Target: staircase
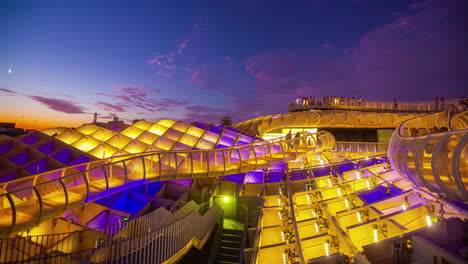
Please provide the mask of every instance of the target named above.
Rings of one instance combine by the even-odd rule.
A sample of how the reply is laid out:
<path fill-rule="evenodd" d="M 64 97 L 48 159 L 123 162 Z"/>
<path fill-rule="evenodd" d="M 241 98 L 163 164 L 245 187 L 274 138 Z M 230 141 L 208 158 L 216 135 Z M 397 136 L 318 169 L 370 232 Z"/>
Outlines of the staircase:
<path fill-rule="evenodd" d="M 216 257 L 215 263 L 229 264 L 240 263 L 241 253 L 241 247 L 243 236 L 244 230 L 224 229 L 222 234 L 221 239 Z"/>

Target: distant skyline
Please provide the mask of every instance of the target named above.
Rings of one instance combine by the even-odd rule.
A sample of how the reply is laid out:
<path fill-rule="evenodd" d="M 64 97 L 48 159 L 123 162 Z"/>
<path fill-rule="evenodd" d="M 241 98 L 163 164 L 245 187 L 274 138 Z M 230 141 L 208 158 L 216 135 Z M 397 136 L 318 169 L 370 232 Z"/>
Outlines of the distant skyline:
<path fill-rule="evenodd" d="M 413 1 L 333 0 L 279 1 L 264 0 L 150 1 L 63 1 L 55 0 L 33 1 L 4 0 L 0 4 L 0 122 L 16 122 L 18 126 L 39 129 L 60 126 L 78 126 L 92 121 L 95 112 L 99 113 L 99 121 L 108 122 L 115 116 L 125 120 L 142 119 L 156 121 L 164 118 L 192 122 L 218 123 L 223 114 L 231 114 L 235 123 L 259 116 L 287 112 L 287 105 L 294 97 L 351 96 L 379 100 L 430 100 L 442 96 L 448 99 L 468 96 L 468 1 L 460 0 L 419 0 Z"/>

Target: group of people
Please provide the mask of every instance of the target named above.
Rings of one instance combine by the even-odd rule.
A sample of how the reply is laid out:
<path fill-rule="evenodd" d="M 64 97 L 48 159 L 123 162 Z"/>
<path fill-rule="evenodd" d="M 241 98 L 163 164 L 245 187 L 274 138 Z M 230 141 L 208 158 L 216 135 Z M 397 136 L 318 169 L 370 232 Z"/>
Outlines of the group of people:
<path fill-rule="evenodd" d="M 408 102 L 399 103 L 397 99 L 393 99 L 393 103 L 387 104 L 385 102 L 375 101 L 366 101 L 365 103 L 361 96 L 357 97 L 348 97 L 340 96 L 342 97 L 327 96 L 322 98 L 310 96 L 311 97 L 302 97 L 294 99 L 289 105 L 290 108 L 299 107 L 311 107 L 318 106 L 319 108 L 325 106 L 331 106 L 338 107 L 342 106 L 347 107 L 356 107 L 369 108 L 373 109 L 379 107 L 388 108 L 388 110 L 399 111 L 406 111 L 410 110 L 421 111 L 449 111 L 456 114 L 468 110 L 468 98 L 462 98 L 455 100 L 446 100 L 442 97 L 437 97 L 434 101 L 416 102 L 412 103 Z"/>
<path fill-rule="evenodd" d="M 363 100 L 361 96 L 357 97 L 358 98 L 352 97 L 333 97 L 335 96 L 328 97 L 318 98 L 310 96 L 311 97 L 306 97 L 298 98 L 291 102 L 289 106 L 291 107 L 294 106 L 350 106 L 362 106 Z"/>

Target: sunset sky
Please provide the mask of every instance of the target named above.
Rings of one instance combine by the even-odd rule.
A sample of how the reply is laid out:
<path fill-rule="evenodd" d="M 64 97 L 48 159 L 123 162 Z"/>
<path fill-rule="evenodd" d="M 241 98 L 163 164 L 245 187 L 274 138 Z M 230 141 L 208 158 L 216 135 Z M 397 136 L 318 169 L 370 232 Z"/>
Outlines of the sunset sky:
<path fill-rule="evenodd" d="M 264 0 L 151 1 L 147 0 L 125 1 L 1 0 L 0 5 L 0 122 L 16 122 L 18 126 L 36 129 L 59 126 L 78 126 L 92 121 L 95 111 L 101 121 L 108 121 L 115 115 L 125 120 L 140 119 L 155 121 L 165 118 L 190 122 L 218 123 L 221 115 L 230 114 L 236 122 L 263 115 L 287 112 L 287 103 L 297 96 L 361 96 L 365 99 L 392 100 L 431 100 L 442 95 L 447 99 L 468 96 L 468 0 L 391 1 L 385 0 L 334 0 L 280 1 Z"/>

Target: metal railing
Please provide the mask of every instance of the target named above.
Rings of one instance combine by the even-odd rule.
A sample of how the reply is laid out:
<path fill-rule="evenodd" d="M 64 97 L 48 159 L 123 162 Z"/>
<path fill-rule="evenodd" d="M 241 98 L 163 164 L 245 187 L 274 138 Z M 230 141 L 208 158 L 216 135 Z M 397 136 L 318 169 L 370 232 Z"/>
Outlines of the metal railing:
<path fill-rule="evenodd" d="M 13 262 L 30 263 L 107 263 L 111 261 L 115 263 L 162 263 L 172 258 L 177 258 L 177 253 L 193 244 L 193 238 L 197 242 L 204 242 L 215 224 L 222 213 L 222 209 L 217 205 L 205 210 L 204 214 L 200 214 L 198 209 L 207 205 L 203 204 L 197 207 L 190 206 L 190 211 L 174 217 L 164 224 L 159 223 L 165 219 L 156 211 L 148 215 L 123 223 L 119 223 L 118 232 L 103 232 L 99 229 L 73 232 L 65 234 L 58 234 L 43 236 L 36 236 L 20 238 L 6 238 L 0 240 L 1 257 L 0 263 L 9 263 Z M 104 227 L 105 231 L 114 230 L 116 226 Z M 198 243 L 197 248 L 202 246 Z"/>
<path fill-rule="evenodd" d="M 22 231 L 79 206 L 86 202 L 94 201 L 139 185 L 154 181 L 190 178 L 214 177 L 266 168 L 281 162 L 298 158 L 305 153 L 334 148 L 334 137 L 328 132 L 322 131 L 315 134 L 301 133 L 300 137 L 289 139 L 283 138 L 211 150 L 189 150 L 179 151 L 149 152 L 109 158 L 59 169 L 0 184 L 0 236 Z"/>
<path fill-rule="evenodd" d="M 387 152 L 388 148 L 388 142 L 342 142 L 338 141 L 335 143 L 335 147 L 331 150 L 333 151 L 346 152 Z"/>
<path fill-rule="evenodd" d="M 417 101 L 413 102 L 409 101 L 389 101 L 367 100 L 356 98 L 328 98 L 298 98 L 290 102 L 287 109 L 291 112 L 308 110 L 313 109 L 340 109 L 366 111 L 384 111 L 407 112 L 435 112 L 448 110 L 451 104 L 452 105 L 461 111 L 465 110 L 468 104 L 465 99 L 442 100 L 424 101 Z"/>
<path fill-rule="evenodd" d="M 303 111 L 284 114 L 270 115 L 257 118 L 241 122 L 234 125 L 234 128 L 243 132 L 261 136 L 272 131 L 285 128 L 300 128 L 313 127 L 311 128 L 325 127 L 329 128 L 333 127 L 346 128 L 396 128 L 403 122 L 412 118 L 422 115 L 421 113 L 407 113 L 383 112 L 335 110 L 331 111 Z"/>
<path fill-rule="evenodd" d="M 465 111 L 461 113 L 456 115 L 450 119 L 449 124 L 450 130 L 459 130 L 468 128 L 468 111 Z"/>
<path fill-rule="evenodd" d="M 244 263 L 244 249 L 245 249 L 249 223 L 248 224 L 249 216 L 249 212 L 247 207 L 243 204 L 238 203 L 237 210 L 237 218 L 242 222 L 243 222 L 244 227 L 240 250 L 240 257 L 239 262 L 240 264 Z"/>
<path fill-rule="evenodd" d="M 446 113 L 442 112 L 412 119 L 402 123 L 398 129 L 394 131 L 389 144 L 389 156 L 393 167 L 402 175 L 410 180 L 418 186 L 427 188 L 429 191 L 446 195 L 452 198 L 457 198 L 464 201 L 468 201 L 468 194 L 467 190 L 468 184 L 468 149 L 467 145 L 468 139 L 468 124 L 459 122 L 456 126 L 457 130 L 448 131 L 449 124 Z M 467 114 L 462 113 L 464 117 Z"/>

